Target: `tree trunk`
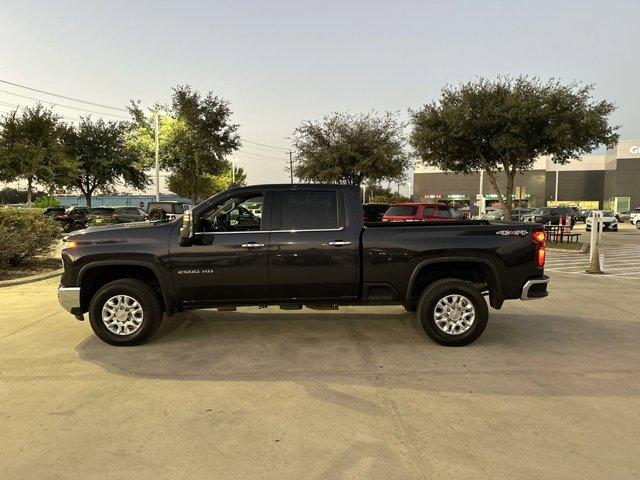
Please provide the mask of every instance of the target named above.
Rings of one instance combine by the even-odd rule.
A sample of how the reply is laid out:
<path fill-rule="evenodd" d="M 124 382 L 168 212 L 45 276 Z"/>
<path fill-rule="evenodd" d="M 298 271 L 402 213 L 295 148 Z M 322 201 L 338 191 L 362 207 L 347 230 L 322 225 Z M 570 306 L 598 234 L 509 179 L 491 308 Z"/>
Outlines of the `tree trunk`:
<path fill-rule="evenodd" d="M 503 204 L 504 220 L 507 221 L 511 221 L 511 215 L 513 196 L 514 182 L 516 171 L 515 170 L 511 171 L 505 171 L 507 178 L 507 184 L 505 198 L 505 203 Z"/>
<path fill-rule="evenodd" d="M 27 205 L 30 207 L 32 203 L 32 185 L 33 181 L 32 177 L 28 177 L 27 180 Z"/>
<path fill-rule="evenodd" d="M 87 207 L 91 207 L 92 205 L 92 193 L 90 192 L 85 192 L 84 195 Z"/>
<path fill-rule="evenodd" d="M 492 185 L 495 192 L 500 203 L 503 207 L 505 203 L 505 199 L 497 183 L 497 181 L 494 172 L 489 169 L 485 169 L 485 173 L 486 173 Z"/>

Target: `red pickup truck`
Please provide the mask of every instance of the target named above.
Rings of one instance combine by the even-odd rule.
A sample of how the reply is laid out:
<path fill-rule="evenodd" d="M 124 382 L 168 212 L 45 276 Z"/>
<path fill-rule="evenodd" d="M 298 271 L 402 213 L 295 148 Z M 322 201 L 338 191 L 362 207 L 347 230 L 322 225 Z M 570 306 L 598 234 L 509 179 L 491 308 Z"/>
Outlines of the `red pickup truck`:
<path fill-rule="evenodd" d="M 414 222 L 436 220 L 460 220 L 464 218 L 456 209 L 443 204 L 411 203 L 403 203 L 401 204 L 395 204 L 390 207 L 383 216 L 382 221 L 397 222 Z"/>

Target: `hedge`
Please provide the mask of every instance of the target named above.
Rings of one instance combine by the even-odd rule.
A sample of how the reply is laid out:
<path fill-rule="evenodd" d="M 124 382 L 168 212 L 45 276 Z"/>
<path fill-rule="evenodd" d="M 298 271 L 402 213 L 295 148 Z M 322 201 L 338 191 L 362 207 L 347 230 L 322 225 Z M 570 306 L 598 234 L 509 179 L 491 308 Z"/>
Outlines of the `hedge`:
<path fill-rule="evenodd" d="M 0 208 L 0 266 L 17 266 L 37 256 L 48 256 L 59 238 L 61 230 L 57 223 L 49 217 L 45 217 L 40 209 Z"/>

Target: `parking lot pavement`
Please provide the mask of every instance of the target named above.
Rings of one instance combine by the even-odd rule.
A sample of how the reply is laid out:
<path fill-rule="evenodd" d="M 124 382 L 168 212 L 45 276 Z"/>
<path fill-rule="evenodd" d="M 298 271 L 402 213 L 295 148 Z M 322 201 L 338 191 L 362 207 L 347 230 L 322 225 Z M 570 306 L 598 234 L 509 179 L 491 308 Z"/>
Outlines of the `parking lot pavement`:
<path fill-rule="evenodd" d="M 603 239 L 598 251 L 601 256 L 601 268 L 609 276 L 632 279 L 640 279 L 640 231 L 628 223 L 621 224 L 619 232 L 603 232 Z M 560 272 L 570 274 L 584 274 L 589 264 L 589 255 L 580 255 L 573 253 L 550 251 L 547 258 L 546 271 L 551 272 Z M 588 243 L 590 233 L 582 231 L 583 241 Z M 577 231 L 584 230 L 584 225 L 578 224 L 578 228 L 573 229 Z"/>
<path fill-rule="evenodd" d="M 151 478 L 155 479 L 232 478 L 502 479 L 525 478 L 545 479 L 637 478 L 640 471 L 640 312 L 626 301 L 637 296 L 640 280 L 572 275 L 551 272 L 551 296 L 540 301 L 508 302 L 500 312 L 493 311 L 485 335 L 471 347 L 446 349 L 430 342 L 412 326 L 412 316 L 397 307 L 346 308 L 337 312 L 283 312 L 276 309 L 185 313 L 166 319 L 154 341 L 140 347 L 114 348 L 93 337 L 89 325 L 75 320 L 57 306 L 54 280 L 0 290 L 0 473 L 2 480 L 33 478 Z"/>

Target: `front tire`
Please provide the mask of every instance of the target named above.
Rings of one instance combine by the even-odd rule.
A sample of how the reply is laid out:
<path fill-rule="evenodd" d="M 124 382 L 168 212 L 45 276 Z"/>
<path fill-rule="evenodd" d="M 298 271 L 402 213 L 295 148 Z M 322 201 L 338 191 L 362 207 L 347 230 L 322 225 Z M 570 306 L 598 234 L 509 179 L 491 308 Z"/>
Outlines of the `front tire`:
<path fill-rule="evenodd" d="M 162 312 L 159 296 L 151 286 L 141 281 L 133 279 L 121 279 L 109 283 L 100 288 L 91 300 L 89 308 L 89 317 L 91 326 L 95 334 L 106 343 L 117 346 L 137 345 L 142 343 L 153 335 L 161 324 Z"/>
<path fill-rule="evenodd" d="M 468 282 L 455 279 L 441 279 L 428 286 L 422 294 L 418 303 L 417 316 L 426 334 L 435 342 L 444 346 L 463 346 L 471 344 L 480 337 L 486 327 L 488 319 L 488 307 L 480 291 Z"/>
<path fill-rule="evenodd" d="M 640 220 L 636 222 L 635 225 L 638 230 L 640 230 Z"/>

